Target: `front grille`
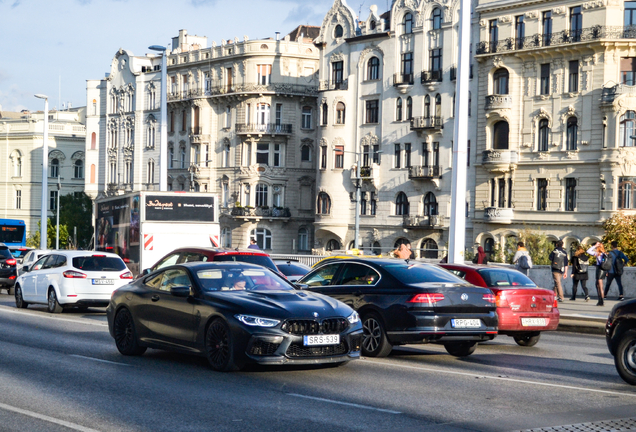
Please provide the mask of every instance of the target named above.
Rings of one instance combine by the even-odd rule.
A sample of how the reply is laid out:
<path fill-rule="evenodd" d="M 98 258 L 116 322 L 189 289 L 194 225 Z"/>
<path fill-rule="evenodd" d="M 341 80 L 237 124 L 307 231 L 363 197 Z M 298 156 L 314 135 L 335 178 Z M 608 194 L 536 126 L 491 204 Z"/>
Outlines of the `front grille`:
<path fill-rule="evenodd" d="M 305 346 L 301 343 L 292 343 L 287 350 L 286 355 L 291 358 L 306 357 L 322 357 L 346 354 L 348 352 L 346 344 L 343 340 L 339 345 L 317 346 L 313 346 L 309 347 Z"/>
<path fill-rule="evenodd" d="M 249 351 L 251 355 L 260 356 L 266 356 L 273 355 L 280 345 L 279 343 L 272 343 L 261 340 L 256 340 L 252 345 L 250 351 Z"/>
<path fill-rule="evenodd" d="M 285 331 L 291 334 L 298 335 L 327 334 L 338 334 L 344 331 L 348 326 L 348 321 L 343 318 L 330 318 L 319 321 L 320 320 L 289 320 L 284 323 L 281 328 Z"/>

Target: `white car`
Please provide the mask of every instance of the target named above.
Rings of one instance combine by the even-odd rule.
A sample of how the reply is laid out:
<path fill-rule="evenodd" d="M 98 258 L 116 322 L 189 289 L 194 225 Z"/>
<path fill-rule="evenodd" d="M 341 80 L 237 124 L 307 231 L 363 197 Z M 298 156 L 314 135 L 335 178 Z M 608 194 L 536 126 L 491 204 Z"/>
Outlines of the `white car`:
<path fill-rule="evenodd" d="M 24 273 L 16 280 L 15 289 L 15 299 L 17 308 L 26 308 L 30 303 L 48 304 L 48 311 L 52 313 L 60 313 L 64 308 L 71 307 L 85 308 L 90 307 L 108 307 L 112 292 L 118 288 L 129 283 L 133 280 L 133 276 L 119 256 L 114 253 L 86 251 L 65 251 L 55 250 L 39 259 Z"/>
<path fill-rule="evenodd" d="M 18 262 L 16 269 L 17 275 L 18 277 L 26 271 L 23 269 L 30 267 L 37 260 L 46 254 L 53 252 L 50 250 L 30 249 L 24 256 L 21 263 Z"/>

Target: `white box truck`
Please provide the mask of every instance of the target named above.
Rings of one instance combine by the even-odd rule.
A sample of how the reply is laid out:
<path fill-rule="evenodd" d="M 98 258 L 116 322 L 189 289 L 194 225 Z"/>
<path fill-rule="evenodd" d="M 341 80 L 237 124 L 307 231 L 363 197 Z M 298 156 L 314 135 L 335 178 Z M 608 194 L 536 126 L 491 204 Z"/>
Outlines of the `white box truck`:
<path fill-rule="evenodd" d="M 95 250 L 113 252 L 121 257 L 136 277 L 142 270 L 152 266 L 162 257 L 176 248 L 189 246 L 208 247 L 219 247 L 220 228 L 218 220 L 218 201 L 214 195 L 205 193 L 173 192 L 152 192 L 148 191 L 103 198 L 95 200 Z"/>

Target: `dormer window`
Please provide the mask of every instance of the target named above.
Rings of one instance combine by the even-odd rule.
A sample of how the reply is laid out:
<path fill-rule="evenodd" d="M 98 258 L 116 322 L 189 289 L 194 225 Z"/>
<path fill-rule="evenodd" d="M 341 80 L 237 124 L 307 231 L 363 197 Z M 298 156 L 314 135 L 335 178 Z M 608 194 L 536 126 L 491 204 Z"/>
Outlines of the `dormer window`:
<path fill-rule="evenodd" d="M 334 37 L 337 38 L 342 38 L 343 36 L 343 27 L 340 25 L 336 25 L 334 32 Z"/>

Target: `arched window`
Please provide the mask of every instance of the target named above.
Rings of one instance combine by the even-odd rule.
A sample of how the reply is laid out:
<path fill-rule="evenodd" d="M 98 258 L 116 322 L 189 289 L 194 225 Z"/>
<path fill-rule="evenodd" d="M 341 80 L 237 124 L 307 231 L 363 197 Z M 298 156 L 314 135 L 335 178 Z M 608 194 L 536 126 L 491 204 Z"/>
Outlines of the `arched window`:
<path fill-rule="evenodd" d="M 372 249 L 372 253 L 375 255 L 381 255 L 382 253 L 381 247 L 380 243 L 376 241 L 377 242 L 373 242 Z"/>
<path fill-rule="evenodd" d="M 430 105 L 430 96 L 428 95 L 426 95 L 424 99 L 424 117 L 426 118 L 430 118 L 430 112 L 431 114 Z"/>
<path fill-rule="evenodd" d="M 369 24 L 370 31 L 371 30 L 375 30 L 376 26 L 376 22 L 373 20 L 371 20 Z"/>
<path fill-rule="evenodd" d="M 507 150 L 509 147 L 509 124 L 505 121 L 500 121 L 495 123 L 493 129 L 493 143 L 492 148 L 496 150 Z"/>
<path fill-rule="evenodd" d="M 74 178 L 77 179 L 82 179 L 84 176 L 84 172 L 83 161 L 81 160 L 77 160 L 74 164 Z"/>
<path fill-rule="evenodd" d="M 422 241 L 420 252 L 420 257 L 425 258 L 435 259 L 439 258 L 438 253 L 438 245 L 434 240 L 430 239 L 426 239 Z"/>
<path fill-rule="evenodd" d="M 328 194 L 324 192 L 320 192 L 318 195 L 317 206 L 317 213 L 320 214 L 326 215 L 330 214 L 331 202 L 330 198 Z"/>
<path fill-rule="evenodd" d="M 380 62 L 378 58 L 377 57 L 373 57 L 368 61 L 367 66 L 367 80 L 378 80 L 379 78 L 379 72 Z"/>
<path fill-rule="evenodd" d="M 147 166 L 147 184 L 154 184 L 154 175 L 155 165 L 154 160 L 149 160 Z"/>
<path fill-rule="evenodd" d="M 256 188 L 256 192 L 255 203 L 256 207 L 263 207 L 268 206 L 268 185 L 264 184 L 257 184 Z"/>
<path fill-rule="evenodd" d="M 345 124 L 345 104 L 342 102 L 338 102 L 336 106 L 336 124 L 342 125 Z"/>
<path fill-rule="evenodd" d="M 252 230 L 249 237 L 255 239 L 260 249 L 268 250 L 272 248 L 272 238 L 271 231 L 267 229 L 263 228 L 259 228 Z"/>
<path fill-rule="evenodd" d="M 231 248 L 232 244 L 232 233 L 230 228 L 224 227 L 221 231 L 221 247 L 230 248 Z"/>
<path fill-rule="evenodd" d="M 497 69 L 493 75 L 493 94 L 500 95 L 507 95 L 509 92 L 509 71 L 505 68 Z"/>
<path fill-rule="evenodd" d="M 337 250 L 341 249 L 340 242 L 334 239 L 330 239 L 327 243 L 326 246 L 326 250 L 329 251 Z"/>
<path fill-rule="evenodd" d="M 311 147 L 307 145 L 303 145 L 301 148 L 301 161 L 311 161 Z"/>
<path fill-rule="evenodd" d="M 396 121 L 402 121 L 402 100 L 399 96 L 396 101 L 396 116 L 395 114 Z"/>
<path fill-rule="evenodd" d="M 91 135 L 91 150 L 95 150 L 96 148 L 96 134 L 94 131 Z"/>
<path fill-rule="evenodd" d="M 484 242 L 484 251 L 487 255 L 489 260 L 492 260 L 492 257 L 494 253 L 495 248 L 494 243 L 494 239 L 492 238 L 487 238 Z"/>
<path fill-rule="evenodd" d="M 413 17 L 411 13 L 406 13 L 403 20 L 403 33 L 408 34 L 412 33 L 413 19 Z"/>
<path fill-rule="evenodd" d="M 304 228 L 304 227 L 299 229 L 298 234 L 298 250 L 301 251 L 305 251 L 309 250 L 309 239 L 308 232 L 307 228 Z"/>
<path fill-rule="evenodd" d="M 538 151 L 543 152 L 548 151 L 549 137 L 549 127 L 547 119 L 543 119 L 539 121 L 538 134 Z"/>
<path fill-rule="evenodd" d="M 635 207 L 634 194 L 636 191 L 636 183 L 634 178 L 619 178 L 619 192 L 618 209 L 632 209 Z"/>
<path fill-rule="evenodd" d="M 334 31 L 334 37 L 337 38 L 342 38 L 343 36 L 343 28 L 342 26 L 338 24 L 335 28 Z"/>
<path fill-rule="evenodd" d="M 326 102 L 321 105 L 321 111 L 322 115 L 321 122 L 322 125 L 328 125 L 328 105 Z"/>
<path fill-rule="evenodd" d="M 409 203 L 408 198 L 404 192 L 400 192 L 397 196 L 395 203 L 395 214 L 398 215 L 402 215 L 404 216 L 409 215 Z"/>
<path fill-rule="evenodd" d="M 577 150 L 578 136 L 578 122 L 576 117 L 571 117 L 567 119 L 566 146 L 566 150 L 573 151 Z"/>
<path fill-rule="evenodd" d="M 442 108 L 441 103 L 441 95 L 439 94 L 437 94 L 435 98 L 435 116 L 436 118 L 441 119 L 441 112 Z"/>
<path fill-rule="evenodd" d="M 50 176 L 48 177 L 55 178 L 59 176 L 59 160 L 56 158 L 51 160 L 50 169 Z"/>
<path fill-rule="evenodd" d="M 632 137 L 636 132 L 635 128 L 636 122 L 636 111 L 626 111 L 620 118 L 620 127 L 619 142 L 619 146 L 624 147 L 632 147 L 635 145 L 635 141 Z"/>
<path fill-rule="evenodd" d="M 406 120 L 410 120 L 409 121 L 413 118 L 413 105 L 412 98 L 409 96 L 406 101 Z"/>
<path fill-rule="evenodd" d="M 439 8 L 435 8 L 431 16 L 432 24 L 432 28 L 433 30 L 437 30 L 441 28 L 442 22 L 442 13 L 440 9 Z"/>
<path fill-rule="evenodd" d="M 438 204 L 435 196 L 433 192 L 428 192 L 424 199 L 424 216 L 434 216 L 438 215 Z"/>

